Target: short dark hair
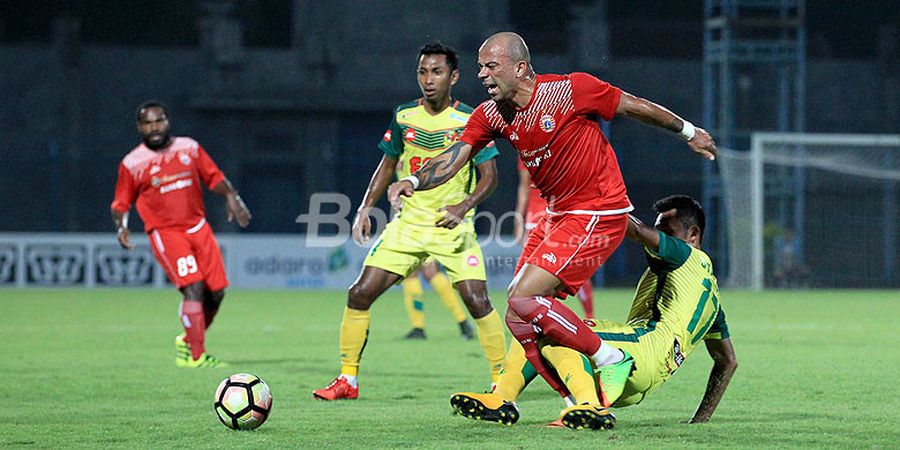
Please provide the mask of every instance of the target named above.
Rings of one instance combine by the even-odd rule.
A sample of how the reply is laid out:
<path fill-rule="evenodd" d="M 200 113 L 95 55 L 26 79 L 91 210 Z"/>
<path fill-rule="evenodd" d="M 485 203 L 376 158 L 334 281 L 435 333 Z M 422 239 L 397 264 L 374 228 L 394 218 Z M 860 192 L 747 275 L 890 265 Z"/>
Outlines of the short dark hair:
<path fill-rule="evenodd" d="M 137 108 L 136 113 L 136 121 L 140 122 L 141 116 L 141 112 L 146 109 L 155 107 L 163 110 L 168 118 L 168 113 L 167 108 L 164 104 L 158 101 L 154 100 L 150 100 L 143 103 Z"/>
<path fill-rule="evenodd" d="M 685 195 L 672 195 L 659 200 L 654 203 L 653 208 L 654 212 L 661 213 L 673 209 L 677 210 L 676 216 L 686 227 L 697 226 L 700 231 L 700 238 L 702 239 L 705 228 L 705 213 L 701 205 L 692 197 Z"/>
<path fill-rule="evenodd" d="M 456 50 L 451 47 L 445 45 L 438 41 L 434 41 L 421 47 L 417 60 L 426 55 L 445 55 L 446 59 L 446 62 L 452 71 L 458 69 L 458 55 Z"/>

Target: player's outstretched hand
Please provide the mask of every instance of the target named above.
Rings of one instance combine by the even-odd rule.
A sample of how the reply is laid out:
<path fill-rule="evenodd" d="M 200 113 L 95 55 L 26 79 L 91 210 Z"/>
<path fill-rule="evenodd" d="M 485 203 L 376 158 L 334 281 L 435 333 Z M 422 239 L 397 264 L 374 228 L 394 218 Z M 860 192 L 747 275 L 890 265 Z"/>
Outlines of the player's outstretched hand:
<path fill-rule="evenodd" d="M 227 196 L 226 205 L 228 222 L 235 220 L 241 228 L 246 228 L 249 224 L 250 220 L 252 216 L 249 210 L 239 195 L 236 194 Z"/>
<path fill-rule="evenodd" d="M 688 143 L 691 149 L 696 153 L 711 161 L 715 159 L 718 151 L 714 140 L 706 130 L 701 128 L 695 128 L 695 134 Z"/>
<path fill-rule="evenodd" d="M 360 208 L 355 216 L 352 228 L 352 234 L 353 238 L 357 243 L 362 244 L 367 243 L 371 235 L 371 220 L 369 216 L 369 212 L 370 208 Z"/>
<path fill-rule="evenodd" d="M 453 229 L 461 223 L 468 210 L 464 205 L 459 204 L 455 205 L 450 205 L 437 209 L 438 212 L 444 211 L 446 212 L 440 219 L 435 222 L 435 226 L 451 229 Z"/>
<path fill-rule="evenodd" d="M 130 243 L 130 231 L 126 228 L 119 228 L 117 235 L 117 239 L 121 247 L 125 249 L 130 250 L 134 249 L 136 247 Z"/>
<path fill-rule="evenodd" d="M 405 180 L 401 180 L 391 184 L 388 188 L 388 198 L 393 208 L 399 211 L 402 209 L 403 201 L 401 196 L 407 197 L 411 197 L 414 192 L 412 182 Z"/>

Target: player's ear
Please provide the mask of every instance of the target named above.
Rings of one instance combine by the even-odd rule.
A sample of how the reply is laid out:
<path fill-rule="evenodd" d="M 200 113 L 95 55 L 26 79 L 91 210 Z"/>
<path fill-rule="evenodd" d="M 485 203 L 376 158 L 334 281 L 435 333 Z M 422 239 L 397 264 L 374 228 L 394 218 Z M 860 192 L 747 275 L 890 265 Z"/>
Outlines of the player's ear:
<path fill-rule="evenodd" d="M 458 69 L 454 69 L 451 74 L 450 81 L 451 86 L 455 85 L 457 82 L 459 78 L 459 73 Z"/>
<path fill-rule="evenodd" d="M 699 246 L 701 242 L 702 236 L 699 226 L 693 224 L 688 230 L 688 239 L 690 243 L 695 244 Z"/>

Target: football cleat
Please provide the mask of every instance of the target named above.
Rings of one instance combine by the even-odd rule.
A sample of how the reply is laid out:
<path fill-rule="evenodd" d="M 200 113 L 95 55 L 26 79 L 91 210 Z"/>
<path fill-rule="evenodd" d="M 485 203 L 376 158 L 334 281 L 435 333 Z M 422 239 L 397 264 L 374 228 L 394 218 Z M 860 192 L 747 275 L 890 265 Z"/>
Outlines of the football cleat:
<path fill-rule="evenodd" d="M 204 352 L 196 360 L 192 359 L 188 359 L 185 365 L 180 367 L 197 368 L 220 368 L 229 367 L 228 364 L 219 360 L 215 357 Z"/>
<path fill-rule="evenodd" d="M 184 340 L 185 336 L 185 332 L 176 336 L 175 340 L 176 356 L 175 362 L 177 367 L 187 367 L 191 360 L 191 355 L 192 357 L 190 345 Z"/>
<path fill-rule="evenodd" d="M 413 340 L 417 339 L 422 340 L 426 339 L 425 331 L 421 328 L 413 328 L 409 333 L 404 336 L 404 339 Z"/>
<path fill-rule="evenodd" d="M 463 320 L 463 321 L 459 323 L 460 332 L 462 339 L 466 340 L 470 340 L 474 339 L 474 332 L 471 326 L 467 320 Z"/>
<path fill-rule="evenodd" d="M 495 422 L 507 425 L 511 425 L 516 423 L 519 417 L 519 412 L 515 404 L 511 402 L 503 400 L 499 395 L 491 393 L 480 394 L 469 392 L 462 392 L 451 395 L 450 403 L 455 413 L 474 420 L 481 420 Z"/>
<path fill-rule="evenodd" d="M 620 397 L 624 390 L 626 382 L 634 368 L 634 360 L 630 354 L 623 350 L 621 350 L 624 355 L 623 360 L 614 364 L 603 366 L 598 369 L 600 377 L 601 402 L 604 407 L 610 407 Z"/>
<path fill-rule="evenodd" d="M 559 421 L 568 428 L 573 429 L 582 429 L 605 430 L 614 428 L 616 419 L 614 415 L 606 409 L 598 405 L 581 404 L 569 407 L 562 411 Z"/>
<path fill-rule="evenodd" d="M 358 399 L 358 387 L 352 387 L 344 377 L 338 377 L 327 386 L 324 388 L 313 391 L 313 395 L 315 399 L 330 401 L 344 399 Z"/>

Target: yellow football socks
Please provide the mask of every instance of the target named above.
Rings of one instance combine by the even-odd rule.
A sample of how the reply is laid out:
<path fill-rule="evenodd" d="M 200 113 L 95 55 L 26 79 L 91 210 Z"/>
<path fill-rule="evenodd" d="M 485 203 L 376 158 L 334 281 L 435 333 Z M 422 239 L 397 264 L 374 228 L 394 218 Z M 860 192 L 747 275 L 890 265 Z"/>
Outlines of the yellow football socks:
<path fill-rule="evenodd" d="M 424 329 L 425 325 L 424 305 L 421 300 L 424 291 L 421 283 L 417 275 L 413 275 L 403 280 L 402 284 L 404 301 L 405 305 L 412 327 L 417 328 Z"/>
<path fill-rule="evenodd" d="M 430 284 L 435 291 L 439 296 L 446 307 L 451 313 L 457 323 L 464 321 L 467 317 L 464 311 L 460 300 L 456 294 L 455 290 L 452 286 L 451 282 L 445 274 L 438 272 L 435 276 L 430 279 Z"/>
<path fill-rule="evenodd" d="M 541 348 L 542 356 L 554 367 L 574 398 L 577 404 L 600 404 L 592 366 L 588 358 L 575 350 L 565 347 L 548 345 Z"/>
<path fill-rule="evenodd" d="M 340 347 L 341 373 L 345 375 L 356 376 L 358 373 L 359 362 L 368 337 L 368 332 L 371 315 L 369 310 L 358 310 L 345 307 L 343 318 L 340 331 Z"/>
<path fill-rule="evenodd" d="M 503 369 L 500 373 L 498 378 L 495 393 L 501 396 L 504 400 L 515 401 L 528 383 L 536 376 L 536 372 L 527 359 L 523 347 L 516 339 L 511 339 L 509 350 L 503 363 Z"/>
<path fill-rule="evenodd" d="M 504 331 L 504 327 L 496 310 L 493 310 L 487 315 L 475 320 L 480 343 L 490 366 L 492 382 L 496 383 L 501 369 L 506 351 L 506 341 Z"/>

